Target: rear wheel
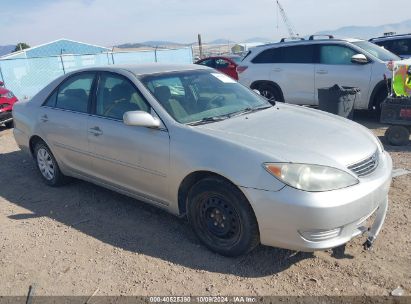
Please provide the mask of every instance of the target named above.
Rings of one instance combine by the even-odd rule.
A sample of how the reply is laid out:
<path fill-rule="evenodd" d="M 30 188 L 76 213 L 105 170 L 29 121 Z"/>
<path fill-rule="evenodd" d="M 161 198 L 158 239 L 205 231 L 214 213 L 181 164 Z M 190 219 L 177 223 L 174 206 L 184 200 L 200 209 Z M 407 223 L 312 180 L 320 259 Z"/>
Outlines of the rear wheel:
<path fill-rule="evenodd" d="M 266 98 L 269 102 L 273 104 L 277 101 L 280 102 L 284 102 L 284 100 L 281 93 L 279 89 L 273 85 L 271 84 L 266 83 L 259 85 L 257 88 L 262 96 Z"/>
<path fill-rule="evenodd" d="M 410 133 L 410 132 L 406 127 L 402 126 L 390 126 L 385 133 L 386 140 L 392 145 L 396 146 L 400 146 L 407 145 L 409 141 Z"/>
<path fill-rule="evenodd" d="M 237 256 L 245 254 L 249 252 L 259 244 L 259 233 L 257 221 L 250 205 L 239 189 L 230 183 L 218 178 L 206 178 L 195 184 L 191 189 L 188 196 L 188 219 L 198 237 L 204 245 L 213 251 L 226 256 Z"/>
<path fill-rule="evenodd" d="M 35 147 L 34 151 L 34 155 L 37 167 L 42 178 L 45 183 L 50 186 L 56 187 L 65 184 L 67 180 L 67 178 L 60 170 L 56 160 L 52 153 L 48 147 L 44 142 L 38 142 Z"/>

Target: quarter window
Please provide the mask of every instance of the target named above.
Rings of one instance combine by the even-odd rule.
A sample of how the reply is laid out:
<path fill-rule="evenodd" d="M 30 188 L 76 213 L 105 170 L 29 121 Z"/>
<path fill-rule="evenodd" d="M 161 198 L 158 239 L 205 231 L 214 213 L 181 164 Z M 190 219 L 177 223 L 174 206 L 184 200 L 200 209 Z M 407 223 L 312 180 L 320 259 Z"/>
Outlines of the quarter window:
<path fill-rule="evenodd" d="M 85 113 L 88 111 L 88 107 L 90 94 L 91 89 L 94 78 L 94 73 L 84 73 L 71 77 L 60 85 L 57 96 L 56 103 L 56 108 L 68 110 Z M 54 102 L 52 101 L 54 93 L 50 99 L 50 103 Z"/>
<path fill-rule="evenodd" d="M 336 45 L 320 45 L 320 63 L 322 64 L 337 65 L 347 65 L 352 64 L 351 59 L 351 57 L 358 53 L 353 50 L 344 46 Z"/>
<path fill-rule="evenodd" d="M 271 48 L 273 49 L 269 49 L 265 50 L 255 57 L 252 61 L 252 62 L 257 64 L 272 63 L 280 63 L 281 61 L 281 52 L 280 48 Z"/>
<path fill-rule="evenodd" d="M 115 119 L 122 120 L 124 112 L 133 111 L 142 111 L 149 112 L 151 109 L 140 93 L 130 81 L 124 77 L 119 75 L 104 73 L 100 79 L 97 93 L 96 110 L 97 115 Z"/>

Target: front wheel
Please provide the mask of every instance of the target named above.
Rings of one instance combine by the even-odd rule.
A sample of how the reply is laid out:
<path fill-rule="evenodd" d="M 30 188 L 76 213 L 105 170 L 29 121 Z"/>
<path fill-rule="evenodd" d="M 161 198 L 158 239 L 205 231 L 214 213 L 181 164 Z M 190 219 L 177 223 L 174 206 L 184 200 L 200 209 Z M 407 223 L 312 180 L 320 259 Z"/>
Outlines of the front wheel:
<path fill-rule="evenodd" d="M 266 98 L 271 104 L 273 104 L 277 101 L 278 102 L 284 102 L 284 101 L 279 89 L 273 85 L 267 84 L 266 83 L 259 85 L 257 88 L 262 96 Z"/>
<path fill-rule="evenodd" d="M 188 219 L 194 231 L 203 244 L 213 251 L 226 256 L 239 256 L 248 253 L 259 244 L 259 233 L 257 221 L 253 211 L 248 201 L 238 188 L 230 183 L 218 178 L 206 178 L 195 184 L 191 189 L 188 196 Z"/>
<path fill-rule="evenodd" d="M 37 167 L 41 176 L 43 180 L 47 185 L 55 187 L 59 186 L 63 184 L 67 181 L 67 177 L 61 172 L 54 156 L 48 147 L 44 142 L 40 142 L 36 144 L 34 151 L 34 155 Z"/>

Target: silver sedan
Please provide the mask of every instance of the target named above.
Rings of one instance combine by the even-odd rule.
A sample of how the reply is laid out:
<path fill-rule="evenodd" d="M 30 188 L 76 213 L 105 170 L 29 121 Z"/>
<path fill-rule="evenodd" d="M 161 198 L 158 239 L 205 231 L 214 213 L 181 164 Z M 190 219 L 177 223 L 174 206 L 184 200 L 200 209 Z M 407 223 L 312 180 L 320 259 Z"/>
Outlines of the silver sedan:
<path fill-rule="evenodd" d="M 229 256 L 235 256 L 247 253 L 260 243 L 267 245 L 303 251 L 322 250 L 339 246 L 370 229 L 368 233 L 367 246 L 371 245 L 381 228 L 387 211 L 387 195 L 391 181 L 392 161 L 378 139 L 367 129 L 355 123 L 321 111 L 283 104 L 270 104 L 262 97 L 215 70 L 200 66 L 151 64 L 149 65 L 94 68 L 73 72 L 56 79 L 31 100 L 17 103 L 13 111 L 15 125 L 14 136 L 21 149 L 32 155 L 44 182 L 51 186 L 63 185 L 70 177 L 83 179 L 154 205 L 180 216 L 186 216 L 202 243 L 215 252 Z M 371 224 L 366 220 L 374 214 L 376 220 Z"/>

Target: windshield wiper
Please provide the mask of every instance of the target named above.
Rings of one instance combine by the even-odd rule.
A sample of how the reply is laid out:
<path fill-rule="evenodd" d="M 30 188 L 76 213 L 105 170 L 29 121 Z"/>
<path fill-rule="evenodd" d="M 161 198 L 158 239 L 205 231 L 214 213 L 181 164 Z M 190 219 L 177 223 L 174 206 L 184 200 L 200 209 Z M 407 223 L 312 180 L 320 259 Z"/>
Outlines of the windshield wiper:
<path fill-rule="evenodd" d="M 220 116 L 206 117 L 198 121 L 196 121 L 188 123 L 186 124 L 189 125 L 194 126 L 204 124 L 220 121 L 230 118 L 230 116 L 226 115 L 222 115 Z"/>
<path fill-rule="evenodd" d="M 229 116 L 231 117 L 246 114 L 252 113 L 263 110 L 267 109 L 272 107 L 272 105 L 266 105 L 262 106 L 253 108 L 249 107 L 248 107 L 240 111 L 232 113 Z"/>

